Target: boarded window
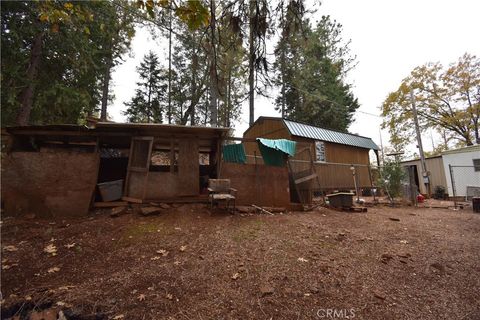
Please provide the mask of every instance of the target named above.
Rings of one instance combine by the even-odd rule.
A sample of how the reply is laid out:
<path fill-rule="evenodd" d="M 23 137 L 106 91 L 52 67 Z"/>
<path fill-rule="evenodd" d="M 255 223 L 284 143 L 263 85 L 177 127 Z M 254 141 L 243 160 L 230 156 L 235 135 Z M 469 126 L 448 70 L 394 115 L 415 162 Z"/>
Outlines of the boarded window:
<path fill-rule="evenodd" d="M 475 172 L 480 172 L 480 159 L 473 159 L 473 163 Z"/>
<path fill-rule="evenodd" d="M 326 161 L 325 150 L 325 145 L 323 141 L 316 141 L 315 144 L 316 157 L 316 161 L 320 162 L 324 162 Z"/>

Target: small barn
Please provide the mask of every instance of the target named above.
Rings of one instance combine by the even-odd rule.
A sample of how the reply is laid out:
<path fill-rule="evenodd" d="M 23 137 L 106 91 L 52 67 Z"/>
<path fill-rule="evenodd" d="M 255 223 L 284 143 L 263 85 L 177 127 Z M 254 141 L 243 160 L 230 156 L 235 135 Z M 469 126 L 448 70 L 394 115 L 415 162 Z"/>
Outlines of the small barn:
<path fill-rule="evenodd" d="M 354 189 L 353 172 L 359 188 L 370 188 L 374 185 L 370 165 L 370 155 L 375 155 L 378 163 L 378 147 L 370 138 L 323 128 L 285 119 L 273 117 L 259 117 L 252 126 L 245 131 L 243 136 L 247 159 L 249 163 L 262 161 L 258 144 L 254 142 L 256 138 L 279 139 L 287 139 L 297 142 L 297 150 L 295 156 L 289 160 L 290 169 L 294 174 L 309 171 L 313 167 L 318 177 L 318 190 L 325 191 L 347 189 Z"/>
<path fill-rule="evenodd" d="M 8 144 L 2 146 L 2 204 L 7 214 L 33 213 L 44 216 L 80 216 L 86 214 L 94 201 L 101 201 L 97 184 L 114 181 L 121 187 L 121 195 L 140 202 L 153 201 L 197 200 L 201 198 L 207 198 L 206 189 L 209 178 L 217 178 L 221 159 L 221 144 L 230 129 L 156 124 L 141 124 L 100 122 L 91 127 L 72 125 L 55 125 L 12 127 L 6 128 L 4 137 L 8 139 Z"/>

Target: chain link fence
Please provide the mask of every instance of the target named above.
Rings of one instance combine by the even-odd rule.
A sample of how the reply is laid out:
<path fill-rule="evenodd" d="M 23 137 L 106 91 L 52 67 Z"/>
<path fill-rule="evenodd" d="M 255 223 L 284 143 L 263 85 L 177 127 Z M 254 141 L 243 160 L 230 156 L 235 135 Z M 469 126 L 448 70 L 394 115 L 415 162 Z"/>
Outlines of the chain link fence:
<path fill-rule="evenodd" d="M 480 197 L 480 167 L 476 166 L 459 166 L 449 165 L 449 173 L 450 173 L 448 181 L 448 193 L 452 196 L 456 206 L 458 201 L 471 201 L 472 197 Z"/>

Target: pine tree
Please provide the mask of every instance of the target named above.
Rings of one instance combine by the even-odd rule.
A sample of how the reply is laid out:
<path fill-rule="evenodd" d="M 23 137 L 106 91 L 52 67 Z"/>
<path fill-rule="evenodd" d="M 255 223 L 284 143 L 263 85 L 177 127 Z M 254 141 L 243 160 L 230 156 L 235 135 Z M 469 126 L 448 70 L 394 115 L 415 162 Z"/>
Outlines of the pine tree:
<path fill-rule="evenodd" d="M 345 82 L 345 77 L 353 62 L 353 58 L 349 56 L 348 43 L 344 44 L 341 38 L 341 26 L 327 17 L 322 17 L 322 19 L 312 31 L 307 20 L 295 28 L 288 21 L 284 26 L 284 31 L 276 49 L 277 67 L 279 78 L 277 84 L 281 86 L 281 93 L 276 99 L 277 109 L 283 110 L 283 116 L 295 120 L 342 131 L 346 131 L 352 120 L 353 114 L 359 106 L 358 101 L 351 92 L 351 86 Z"/>
<path fill-rule="evenodd" d="M 167 78 L 166 71 L 161 68 L 157 55 L 150 51 L 144 58 L 137 70 L 141 79 L 137 84 L 135 95 L 130 102 L 126 103 L 127 109 L 123 114 L 126 115 L 129 122 L 158 123 L 162 123 L 165 106 L 167 86 Z"/>

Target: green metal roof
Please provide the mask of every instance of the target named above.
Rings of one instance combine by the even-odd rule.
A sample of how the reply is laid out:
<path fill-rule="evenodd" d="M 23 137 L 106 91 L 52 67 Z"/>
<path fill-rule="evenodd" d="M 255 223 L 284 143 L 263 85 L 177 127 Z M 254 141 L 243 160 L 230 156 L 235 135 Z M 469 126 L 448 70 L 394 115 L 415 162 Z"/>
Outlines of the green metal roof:
<path fill-rule="evenodd" d="M 380 148 L 369 138 L 357 135 L 346 133 L 336 131 L 318 127 L 313 126 L 289 120 L 283 119 L 283 123 L 284 122 L 291 135 L 329 142 L 363 148 L 377 150 Z"/>

